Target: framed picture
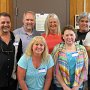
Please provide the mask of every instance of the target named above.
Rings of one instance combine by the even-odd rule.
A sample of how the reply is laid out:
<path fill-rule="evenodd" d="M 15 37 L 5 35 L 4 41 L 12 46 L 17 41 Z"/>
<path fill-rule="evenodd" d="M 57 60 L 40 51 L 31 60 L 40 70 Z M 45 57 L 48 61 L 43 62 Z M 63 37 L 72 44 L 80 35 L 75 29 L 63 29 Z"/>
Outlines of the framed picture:
<path fill-rule="evenodd" d="M 75 15 L 75 29 L 79 29 L 78 19 L 79 15 Z"/>

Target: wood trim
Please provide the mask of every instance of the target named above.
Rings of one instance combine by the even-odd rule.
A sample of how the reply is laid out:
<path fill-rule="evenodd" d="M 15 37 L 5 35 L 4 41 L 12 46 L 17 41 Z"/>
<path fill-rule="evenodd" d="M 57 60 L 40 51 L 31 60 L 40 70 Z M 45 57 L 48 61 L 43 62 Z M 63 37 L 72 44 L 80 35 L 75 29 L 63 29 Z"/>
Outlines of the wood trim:
<path fill-rule="evenodd" d="M 11 0 L 0 0 L 0 12 L 5 12 L 9 13 L 11 17 L 12 27 L 13 29 L 13 1 Z"/>
<path fill-rule="evenodd" d="M 83 12 L 84 12 L 84 0 L 70 0 L 70 24 L 74 26 L 75 14 L 79 14 Z M 86 12 L 89 12 L 90 14 L 90 4 L 89 6 L 90 0 L 86 0 Z"/>
<path fill-rule="evenodd" d="M 1 12 L 5 11 L 6 13 L 6 1 L 8 0 L 0 0 L 1 5 L 0 6 L 0 12 Z"/>
<path fill-rule="evenodd" d="M 70 24 L 74 26 L 74 24 L 75 14 L 79 14 L 84 11 L 84 0 L 70 0 Z M 11 16 L 12 24 L 13 26 L 13 1 L 11 0 L 0 0 L 0 12 L 8 12 Z M 90 0 L 86 0 L 86 11 L 90 13 L 90 6 L 89 3 L 90 5 Z"/>
<path fill-rule="evenodd" d="M 77 0 L 76 5 L 77 3 L 76 10 L 77 8 L 76 13 L 76 14 L 80 14 L 80 13 L 84 12 L 84 0 Z"/>
<path fill-rule="evenodd" d="M 77 3 L 76 5 L 77 0 L 70 0 L 70 24 L 73 25 L 74 25 L 74 17 L 76 13 L 76 7 Z"/>
<path fill-rule="evenodd" d="M 90 0 L 86 0 L 86 11 L 90 13 Z"/>

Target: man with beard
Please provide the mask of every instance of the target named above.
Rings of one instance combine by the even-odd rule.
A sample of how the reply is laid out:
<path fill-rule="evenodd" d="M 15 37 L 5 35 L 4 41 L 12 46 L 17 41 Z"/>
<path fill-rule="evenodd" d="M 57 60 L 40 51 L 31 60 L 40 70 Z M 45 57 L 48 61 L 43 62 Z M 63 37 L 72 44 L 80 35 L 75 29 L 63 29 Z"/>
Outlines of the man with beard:
<path fill-rule="evenodd" d="M 40 35 L 39 32 L 38 33 L 35 29 L 34 31 L 35 23 L 35 13 L 31 11 L 28 11 L 24 13 L 23 18 L 23 26 L 22 27 L 15 30 L 14 31 L 15 36 L 17 33 L 19 35 L 22 41 L 22 43 L 23 53 L 24 53 L 26 48 L 28 44 L 34 36 L 39 36 Z"/>
<path fill-rule="evenodd" d="M 0 90 L 16 90 L 17 85 L 16 74 L 16 64 L 20 57 L 21 57 L 22 53 L 22 43 L 19 38 L 17 42 L 15 35 L 14 37 L 14 35 L 11 31 L 11 18 L 9 14 L 5 12 L 1 12 L 3 13 L 0 13 Z"/>

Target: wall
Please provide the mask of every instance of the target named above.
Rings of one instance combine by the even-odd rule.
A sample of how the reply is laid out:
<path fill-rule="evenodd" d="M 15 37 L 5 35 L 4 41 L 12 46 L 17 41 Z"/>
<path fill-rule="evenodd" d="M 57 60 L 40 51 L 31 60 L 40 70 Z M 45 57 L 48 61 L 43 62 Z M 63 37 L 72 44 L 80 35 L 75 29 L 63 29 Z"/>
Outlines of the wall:
<path fill-rule="evenodd" d="M 39 1 L 33 0 L 13 0 L 13 6 L 14 10 L 13 8 L 14 14 L 14 27 L 17 28 L 22 26 L 22 17 L 24 12 L 30 10 L 31 10 L 37 13 L 53 13 L 57 14 L 60 20 L 61 25 L 61 29 L 64 25 L 69 24 L 69 0 L 37 0 Z"/>
<path fill-rule="evenodd" d="M 12 13 L 13 9 L 13 5 L 12 0 L 0 0 L 0 12 L 5 12 L 9 13 L 11 17 L 12 27 L 13 29 L 13 11 Z"/>
<path fill-rule="evenodd" d="M 84 11 L 84 0 L 70 0 L 70 11 L 69 18 L 67 15 L 67 19 L 68 17 L 69 19 L 68 23 L 70 20 L 70 24 L 73 25 L 74 25 L 74 20 L 75 14 L 79 14 Z M 15 4 L 12 2 L 17 0 L 0 0 L 0 12 L 4 12 L 3 11 L 7 12 L 11 15 L 12 23 L 12 27 L 13 25 L 14 21 L 13 23 L 14 19 L 14 17 L 13 13 L 14 15 L 13 10 L 13 5 Z M 90 5 L 90 0 L 86 0 L 86 11 L 89 12 L 90 12 L 90 6 L 89 3 Z M 61 7 L 56 8 L 58 9 Z M 19 1 L 20 0 L 18 0 L 18 1 Z M 66 22 L 67 22 L 67 21 L 66 20 Z"/>
<path fill-rule="evenodd" d="M 75 14 L 79 14 L 85 11 L 90 13 L 90 7 L 89 3 L 90 5 L 90 0 L 70 0 L 70 24 L 73 25 L 74 25 L 75 15 Z M 86 1 L 86 8 L 84 8 L 85 3 L 83 2 Z"/>

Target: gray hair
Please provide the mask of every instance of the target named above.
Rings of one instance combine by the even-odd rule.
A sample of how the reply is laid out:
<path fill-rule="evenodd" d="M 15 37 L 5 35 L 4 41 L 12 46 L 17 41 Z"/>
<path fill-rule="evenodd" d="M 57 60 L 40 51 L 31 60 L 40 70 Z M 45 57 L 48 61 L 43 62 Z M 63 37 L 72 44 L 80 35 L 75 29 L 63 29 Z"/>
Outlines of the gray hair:
<path fill-rule="evenodd" d="M 78 22 L 80 22 L 81 19 L 85 17 L 89 18 L 88 19 L 89 22 L 90 20 L 90 14 L 86 12 L 84 12 L 80 14 L 78 18 Z"/>

